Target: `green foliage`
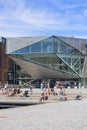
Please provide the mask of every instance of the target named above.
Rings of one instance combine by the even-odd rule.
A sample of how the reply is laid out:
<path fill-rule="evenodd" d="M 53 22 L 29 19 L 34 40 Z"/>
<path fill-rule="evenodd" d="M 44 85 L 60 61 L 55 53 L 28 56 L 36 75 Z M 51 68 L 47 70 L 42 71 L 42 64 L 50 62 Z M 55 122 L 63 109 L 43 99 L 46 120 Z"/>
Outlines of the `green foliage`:
<path fill-rule="evenodd" d="M 19 68 L 16 72 L 18 82 L 22 82 L 20 83 L 22 84 L 27 87 L 27 86 L 35 80 L 33 77 L 24 70 L 20 68 L 20 70 Z"/>

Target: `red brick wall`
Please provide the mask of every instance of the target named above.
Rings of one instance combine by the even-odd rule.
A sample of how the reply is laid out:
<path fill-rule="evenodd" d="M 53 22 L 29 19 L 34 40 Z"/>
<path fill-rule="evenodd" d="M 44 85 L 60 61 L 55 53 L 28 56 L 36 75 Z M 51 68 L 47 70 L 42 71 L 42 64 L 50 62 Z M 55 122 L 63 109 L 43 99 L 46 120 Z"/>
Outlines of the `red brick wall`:
<path fill-rule="evenodd" d="M 7 77 L 8 67 L 8 57 L 5 53 L 6 48 L 6 44 L 0 43 L 0 80 L 3 84 L 4 83 L 7 81 Z M 4 72 L 5 74 L 6 72 L 6 79 L 4 79 L 4 74 L 5 76 Z"/>

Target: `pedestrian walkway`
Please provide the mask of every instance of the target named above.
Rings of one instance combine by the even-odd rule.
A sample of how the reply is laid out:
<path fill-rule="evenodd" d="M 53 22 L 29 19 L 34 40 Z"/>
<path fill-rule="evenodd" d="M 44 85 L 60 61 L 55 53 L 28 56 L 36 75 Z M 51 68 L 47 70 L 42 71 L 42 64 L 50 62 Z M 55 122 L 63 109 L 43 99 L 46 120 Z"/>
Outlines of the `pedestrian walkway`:
<path fill-rule="evenodd" d="M 9 109 L 1 109 L 0 112 L 0 130 L 87 130 L 87 99 L 83 99 L 85 100 L 78 100 L 80 101 L 73 100 L 75 101 L 64 102 L 50 103 L 38 105 L 22 107 Z"/>

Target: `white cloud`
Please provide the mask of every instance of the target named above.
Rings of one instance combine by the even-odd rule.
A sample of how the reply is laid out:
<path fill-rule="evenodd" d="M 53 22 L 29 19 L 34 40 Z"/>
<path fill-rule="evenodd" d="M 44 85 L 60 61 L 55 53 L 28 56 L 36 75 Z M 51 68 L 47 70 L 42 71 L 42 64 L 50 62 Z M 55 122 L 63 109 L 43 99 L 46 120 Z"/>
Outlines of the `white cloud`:
<path fill-rule="evenodd" d="M 57 11 L 56 12 L 52 10 L 52 11 L 47 10 L 47 7 L 41 10 L 41 8 L 34 8 L 30 5 L 31 6 L 26 6 L 25 4 L 25 0 L 14 0 L 16 1 L 10 0 L 0 0 L 0 2 L 4 7 L 4 9 L 2 11 L 0 8 L 0 35 L 11 36 L 16 36 L 17 33 L 17 36 L 24 35 L 30 35 L 37 34 L 33 32 L 42 32 L 46 33 L 48 31 L 54 32 L 57 31 L 70 31 L 79 30 L 77 31 L 83 30 L 87 30 L 87 29 L 86 25 L 81 22 L 83 17 L 87 15 L 87 11 L 86 9 L 82 15 L 75 14 L 71 14 L 70 16 L 69 9 L 66 14 L 62 14 L 61 12 Z M 74 5 L 74 4 L 70 6 L 71 5 L 65 5 L 62 3 L 63 6 L 60 6 L 61 9 L 63 8 L 66 9 L 73 8 L 77 6 L 78 6 L 78 5 Z M 55 3 L 59 1 L 55 0 Z M 59 8 L 59 5 L 57 5 L 58 6 Z"/>
<path fill-rule="evenodd" d="M 87 39 L 87 35 L 75 35 L 75 38 L 80 38 Z"/>
<path fill-rule="evenodd" d="M 36 10 L 31 7 L 27 8 L 24 4 L 22 0 L 20 5 L 20 3 L 19 0 L 17 0 L 18 7 L 17 5 L 14 11 L 14 5 L 11 0 L 10 1 L 11 3 L 7 3 L 7 7 L 6 5 L 4 12 L 3 10 L 3 13 L 0 14 L 1 23 L 2 25 L 4 20 L 6 24 L 7 23 L 8 28 L 10 26 L 12 26 L 12 23 L 9 22 L 14 21 L 13 25 L 15 26 L 15 24 L 17 28 L 18 27 L 17 25 L 19 22 L 23 24 L 24 22 L 24 27 L 26 23 L 27 28 L 40 28 L 38 29 L 43 28 L 51 28 L 53 26 L 62 24 L 66 24 L 67 22 L 67 21 L 62 19 L 59 15 L 60 14 L 56 14 L 52 12 L 51 12 Z M 9 4 L 11 4 L 11 9 L 7 9 L 9 8 L 7 8 Z M 11 11 L 12 8 L 13 6 L 13 11 L 12 9 Z"/>
<path fill-rule="evenodd" d="M 60 24 L 58 25 L 62 24 L 66 24 L 67 22 L 67 21 L 62 19 L 59 17 L 55 16 L 55 14 L 54 13 L 44 12 L 36 12 L 32 10 L 26 10 L 20 15 L 21 16 L 17 18 L 23 22 L 27 23 L 35 27 L 37 27 L 41 28 L 39 27 L 46 28 L 47 28 L 49 25 L 51 29 L 52 24 L 54 27 L 55 23 L 56 25 Z"/>

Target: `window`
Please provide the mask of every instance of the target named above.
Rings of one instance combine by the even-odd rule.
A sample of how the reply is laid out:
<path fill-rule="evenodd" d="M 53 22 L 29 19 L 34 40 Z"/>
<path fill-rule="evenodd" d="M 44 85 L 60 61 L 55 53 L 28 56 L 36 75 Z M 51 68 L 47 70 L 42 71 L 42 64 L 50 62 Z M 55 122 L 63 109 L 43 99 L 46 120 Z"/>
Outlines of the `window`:
<path fill-rule="evenodd" d="M 32 45 L 31 46 L 31 52 L 41 52 L 41 43 L 37 43 Z"/>
<path fill-rule="evenodd" d="M 43 52 L 47 52 L 48 53 L 53 52 L 53 44 L 52 40 L 53 42 L 52 38 L 50 38 L 43 41 Z"/>

